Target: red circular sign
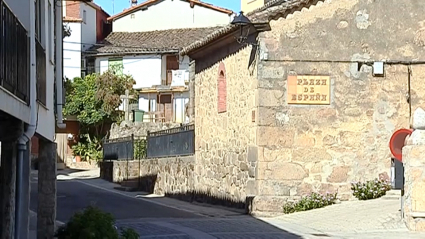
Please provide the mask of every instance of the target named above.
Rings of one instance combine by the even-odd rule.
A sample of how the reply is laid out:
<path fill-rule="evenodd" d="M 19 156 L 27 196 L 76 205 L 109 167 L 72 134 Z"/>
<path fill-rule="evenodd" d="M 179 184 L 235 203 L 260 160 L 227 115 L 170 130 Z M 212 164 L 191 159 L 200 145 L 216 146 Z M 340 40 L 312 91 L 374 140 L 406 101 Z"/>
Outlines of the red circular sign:
<path fill-rule="evenodd" d="M 405 140 L 407 136 L 411 134 L 413 131 L 413 129 L 400 129 L 393 133 L 392 137 L 391 137 L 389 145 L 390 149 L 390 150 L 393 155 L 397 160 L 402 161 L 402 148 L 403 148 L 405 144 Z"/>

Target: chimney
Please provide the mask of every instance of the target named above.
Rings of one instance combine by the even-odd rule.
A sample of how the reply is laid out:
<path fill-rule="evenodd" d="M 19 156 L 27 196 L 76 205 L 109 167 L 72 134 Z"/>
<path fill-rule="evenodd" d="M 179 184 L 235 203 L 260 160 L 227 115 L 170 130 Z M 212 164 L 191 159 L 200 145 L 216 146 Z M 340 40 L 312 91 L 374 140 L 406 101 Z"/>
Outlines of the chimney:
<path fill-rule="evenodd" d="M 131 6 L 136 6 L 137 4 L 137 0 L 131 0 Z"/>

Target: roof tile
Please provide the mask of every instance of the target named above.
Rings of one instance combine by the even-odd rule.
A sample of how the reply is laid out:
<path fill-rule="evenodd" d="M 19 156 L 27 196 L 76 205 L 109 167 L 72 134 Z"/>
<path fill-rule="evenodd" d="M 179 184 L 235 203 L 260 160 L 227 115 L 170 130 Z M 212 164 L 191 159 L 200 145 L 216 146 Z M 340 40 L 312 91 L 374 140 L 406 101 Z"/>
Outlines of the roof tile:
<path fill-rule="evenodd" d="M 89 54 L 103 54 L 126 53 L 172 52 L 179 52 L 184 47 L 195 41 L 201 39 L 212 32 L 222 27 L 210 27 L 208 28 L 188 28 L 141 32 L 113 32 L 107 36 L 105 40 L 101 42 L 100 46 L 90 48 L 87 52 Z"/>

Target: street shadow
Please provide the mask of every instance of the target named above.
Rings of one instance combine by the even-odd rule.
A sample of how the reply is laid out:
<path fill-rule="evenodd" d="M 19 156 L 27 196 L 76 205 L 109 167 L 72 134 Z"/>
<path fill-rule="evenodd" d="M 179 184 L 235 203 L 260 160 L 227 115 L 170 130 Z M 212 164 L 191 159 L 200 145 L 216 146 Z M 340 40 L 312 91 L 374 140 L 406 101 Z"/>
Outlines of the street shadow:
<path fill-rule="evenodd" d="M 71 174 L 81 172 L 88 171 L 90 170 L 85 169 L 81 169 L 65 168 L 67 169 L 59 170 L 57 172 L 57 176 L 59 175 L 66 176 L 70 176 Z"/>
<path fill-rule="evenodd" d="M 133 179 L 123 180 L 123 181 L 119 183 L 121 187 L 116 187 L 115 189 L 126 191 L 139 192 L 144 192 L 148 194 L 153 194 L 157 180 L 157 176 L 158 175 L 155 174 L 151 175 L 146 175 L 142 177 L 132 178 Z"/>
<path fill-rule="evenodd" d="M 244 210 L 244 213 L 249 214 L 250 212 L 248 205 L 250 205 L 250 203 L 246 201 L 242 201 L 234 200 L 228 197 L 217 196 L 213 194 L 199 191 L 188 191 L 185 193 L 176 193 L 166 192 L 164 197 L 168 197 L 188 202 L 192 203 L 205 204 L 227 207 L 235 209 Z"/>

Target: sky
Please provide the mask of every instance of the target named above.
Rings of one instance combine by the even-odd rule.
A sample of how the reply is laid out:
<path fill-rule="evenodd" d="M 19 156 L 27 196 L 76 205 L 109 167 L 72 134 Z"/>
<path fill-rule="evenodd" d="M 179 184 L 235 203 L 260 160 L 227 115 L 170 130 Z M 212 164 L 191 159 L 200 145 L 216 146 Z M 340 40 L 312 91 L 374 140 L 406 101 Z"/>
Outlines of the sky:
<path fill-rule="evenodd" d="M 102 7 L 105 11 L 111 15 L 117 14 L 125 9 L 130 7 L 130 0 L 94 0 L 94 2 Z M 209 3 L 218 6 L 226 8 L 235 11 L 233 12 L 238 12 L 240 11 L 240 7 L 241 1 L 239 0 L 203 0 L 203 2 Z M 143 2 L 147 0 L 138 0 L 138 4 Z"/>

